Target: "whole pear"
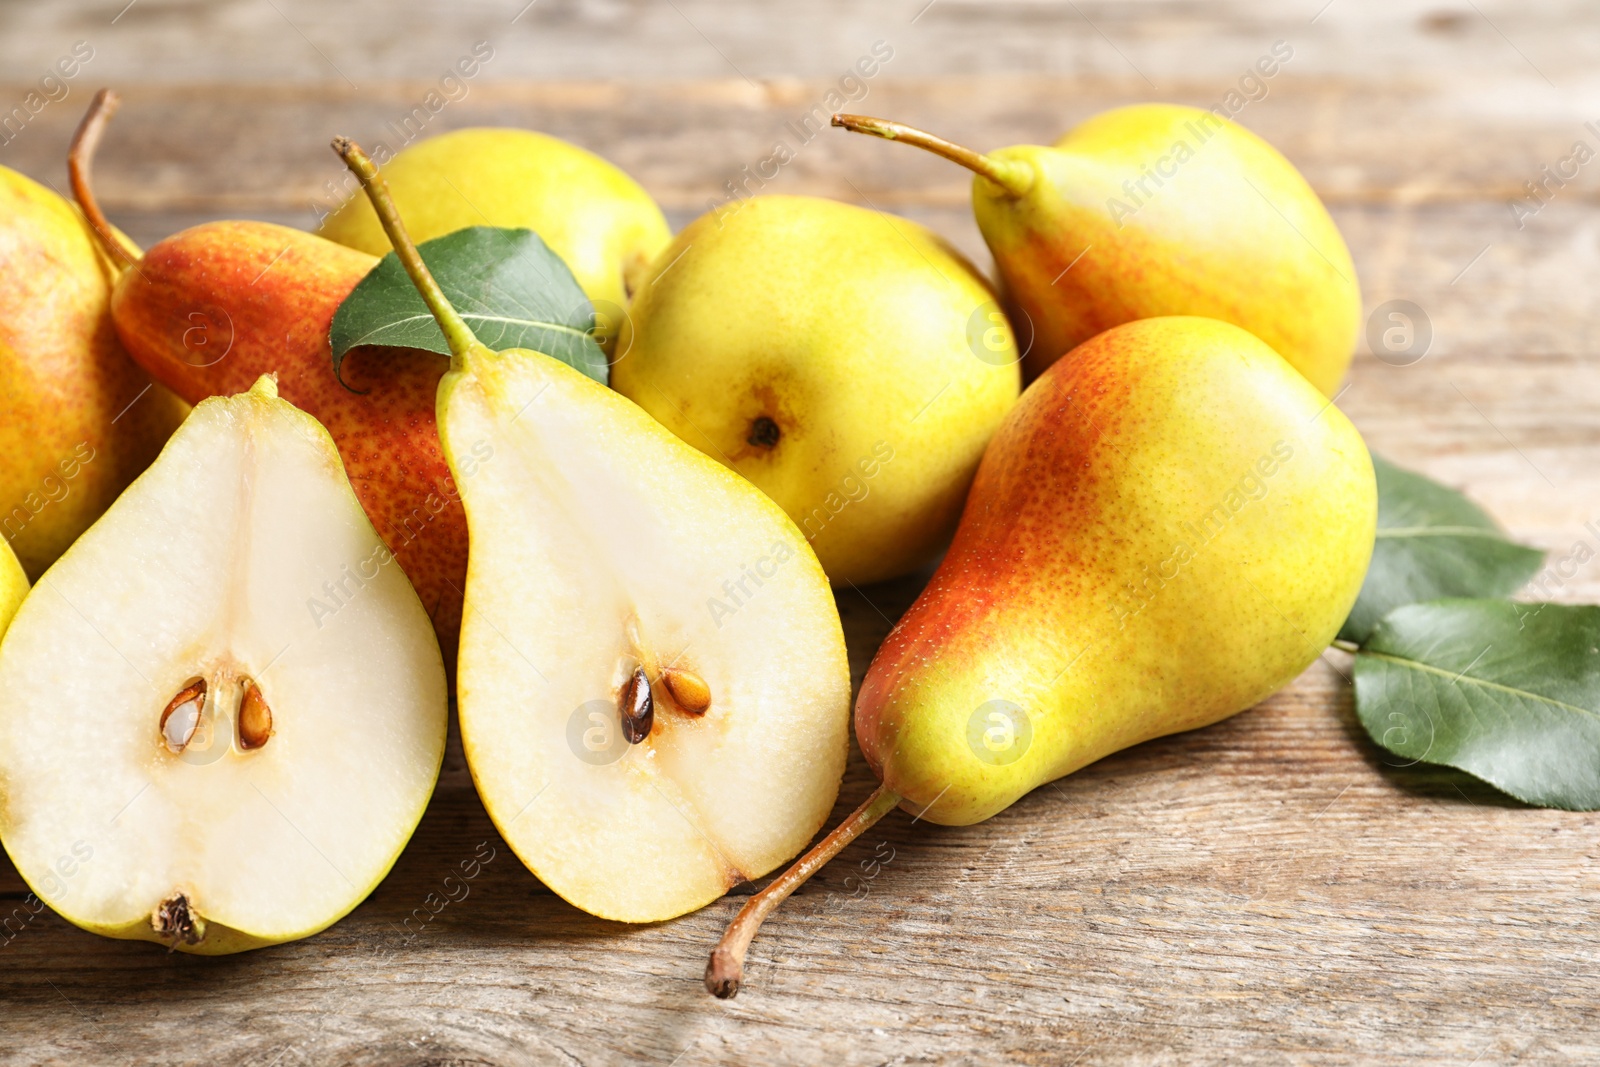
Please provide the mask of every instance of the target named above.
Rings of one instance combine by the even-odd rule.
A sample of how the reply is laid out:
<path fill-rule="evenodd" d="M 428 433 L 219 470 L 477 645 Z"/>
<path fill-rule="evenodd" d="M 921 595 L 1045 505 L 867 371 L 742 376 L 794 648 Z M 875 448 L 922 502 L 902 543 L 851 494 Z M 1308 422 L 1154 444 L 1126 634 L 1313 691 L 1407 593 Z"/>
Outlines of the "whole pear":
<path fill-rule="evenodd" d="M 1162 317 L 1119 326 L 1082 345 L 1032 386 L 990 444 L 951 549 L 930 584 L 881 647 L 863 683 L 856 710 L 856 735 L 870 764 L 905 806 L 934 822 L 961 826 L 991 817 L 1035 787 L 1143 740 L 1208 725 L 1253 705 L 1291 681 L 1328 646 L 1356 598 L 1372 551 L 1376 525 L 1376 483 L 1369 454 L 1353 426 L 1267 346 L 1238 327 L 1200 317 Z"/>
<path fill-rule="evenodd" d="M 1118 750 L 1155 737 L 1205 726 L 1250 707 L 1298 676 L 1332 641 L 1357 596 L 1374 546 L 1377 485 L 1370 456 L 1349 420 L 1269 347 L 1239 327 L 1200 317 L 1158 317 L 1115 327 L 1077 348 L 1031 385 L 1000 427 L 984 456 L 954 540 L 929 585 L 881 645 L 860 688 L 855 713 L 855 737 L 882 785 L 855 814 L 741 910 L 707 967 L 707 989 L 724 998 L 737 992 L 745 949 L 765 916 L 823 863 L 896 805 L 930 822 L 962 826 L 992 817 L 1031 790 Z"/>
<path fill-rule="evenodd" d="M 135 366 L 119 343 L 107 308 L 113 274 L 77 209 L 54 192 L 9 169 L 0 167 L 0 533 L 35 579 L 108 507 L 122 489 L 154 459 L 166 439 L 182 420 L 188 407 Z"/>
<path fill-rule="evenodd" d="M 694 221 L 657 260 L 633 304 L 618 342 L 612 384 L 689 443 L 744 475 L 774 499 L 807 536 L 834 584 L 871 582 L 904 573 L 927 561 L 947 539 L 984 446 L 1020 390 L 1015 344 L 991 287 L 969 263 L 936 235 L 910 221 L 812 196 L 762 196 Z"/>
<path fill-rule="evenodd" d="M 335 376 L 329 339 L 331 319 L 347 295 L 376 264 L 377 258 L 293 228 L 258 221 L 219 221 L 200 224 L 158 242 L 138 259 L 119 245 L 95 202 L 88 173 L 94 150 L 117 101 L 104 90 L 89 108 L 74 148 L 74 192 L 118 266 L 110 306 L 116 334 L 140 368 L 190 402 L 248 391 L 261 374 L 274 373 L 281 397 L 317 419 L 332 436 L 364 511 L 396 558 L 431 615 L 448 665 L 454 662 L 466 574 L 467 534 L 465 518 L 435 427 L 435 392 L 449 362 L 431 353 L 407 349 L 355 349 Z M 342 577 L 332 596 L 347 597 L 354 586 Z"/>
<path fill-rule="evenodd" d="M 555 137 L 527 130 L 504 128 L 468 128 L 431 137 L 404 148 L 383 164 L 385 177 L 415 241 L 422 242 L 474 225 L 532 229 L 564 260 L 602 315 L 617 314 L 627 305 L 632 284 L 672 236 L 658 205 L 631 177 L 601 157 Z M 320 227 L 321 236 L 375 256 L 385 255 L 391 247 L 367 198 L 357 189 Z"/>
<path fill-rule="evenodd" d="M 1067 351 L 1108 328 L 1137 319 L 1169 315 L 1203 315 L 1242 326 L 1267 343 L 1326 395 L 1333 396 L 1346 372 L 1359 331 L 1361 302 L 1354 264 L 1337 227 L 1311 186 L 1277 150 L 1249 130 L 1208 110 L 1165 104 L 1138 104 L 1097 114 L 1049 146 L 1021 145 L 982 155 L 900 124 L 859 116 L 835 115 L 834 124 L 921 146 L 974 169 L 973 210 L 1014 306 L 1027 375 L 1034 378 Z"/>

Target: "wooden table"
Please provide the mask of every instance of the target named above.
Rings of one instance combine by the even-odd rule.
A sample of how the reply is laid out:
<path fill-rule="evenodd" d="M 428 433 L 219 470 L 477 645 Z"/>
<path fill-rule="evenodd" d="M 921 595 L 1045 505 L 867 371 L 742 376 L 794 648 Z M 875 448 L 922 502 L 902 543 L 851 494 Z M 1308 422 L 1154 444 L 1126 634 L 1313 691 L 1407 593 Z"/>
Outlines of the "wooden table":
<path fill-rule="evenodd" d="M 632 928 L 590 918 L 551 895 L 503 847 L 477 799 L 454 742 L 432 808 L 390 877 L 346 921 L 308 941 L 225 959 L 198 959 L 96 938 L 45 912 L 0 948 L 0 1061 L 283 1064 L 1158 1063 L 1594 1062 L 1600 1055 L 1595 815 L 1526 809 L 1456 772 L 1395 765 L 1354 722 L 1343 656 L 1331 652 L 1284 693 L 1222 725 L 1128 750 L 1036 793 L 984 825 L 952 830 L 892 817 L 805 888 L 755 942 L 746 992 L 724 1004 L 701 990 L 703 958 L 741 897 L 669 923 Z M 1468 491 L 1518 535 L 1566 557 L 1579 542 L 1599 549 L 1600 418 L 1597 161 L 1519 228 L 1507 203 L 1594 133 L 1600 17 L 1593 6 L 1457 0 L 894 1 L 550 0 L 384 6 L 288 0 L 77 0 L 0 7 L 0 104 L 9 109 L 78 40 L 94 49 L 63 101 L 48 104 L 0 152 L 0 163 L 63 186 L 64 145 L 94 86 L 115 84 L 127 99 L 99 159 L 97 182 L 113 219 L 144 243 L 206 217 L 249 216 L 307 226 L 341 168 L 325 145 L 335 132 L 381 141 L 477 40 L 495 55 L 426 129 L 520 123 L 576 140 L 629 168 L 681 225 L 781 139 L 796 153 L 768 191 L 819 193 L 903 213 L 941 229 L 986 264 L 959 171 L 913 152 L 828 130 L 802 145 L 790 128 L 880 39 L 895 51 L 852 107 L 917 122 L 980 147 L 1047 139 L 1102 107 L 1149 98 L 1212 105 L 1279 39 L 1295 53 L 1238 119 L 1277 143 L 1325 197 L 1352 246 L 1369 309 L 1402 298 L 1425 310 L 1434 340 L 1420 363 L 1391 367 L 1362 348 L 1341 403 L 1378 451 Z M 917 583 L 903 582 L 840 597 L 857 677 Z M 462 899 L 408 936 L 401 925 L 483 841 L 498 852 Z M 829 908 L 883 841 L 894 857 L 860 898 Z M 1600 563 L 1548 584 L 1559 600 L 1597 600 Z M 871 779 L 855 755 L 837 808 L 840 815 L 866 795 Z M 4 864 L 0 897 L 19 903 L 26 889 Z"/>

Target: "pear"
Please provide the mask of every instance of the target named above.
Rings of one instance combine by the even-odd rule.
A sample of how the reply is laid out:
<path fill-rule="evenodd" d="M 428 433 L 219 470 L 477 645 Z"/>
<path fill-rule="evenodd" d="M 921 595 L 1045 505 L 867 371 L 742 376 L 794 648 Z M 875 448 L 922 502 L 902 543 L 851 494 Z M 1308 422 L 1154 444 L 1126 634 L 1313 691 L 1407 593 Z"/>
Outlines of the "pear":
<path fill-rule="evenodd" d="M 736 993 L 745 949 L 764 916 L 831 855 L 897 804 L 931 823 L 966 825 L 994 816 L 1031 790 L 1120 749 L 1163 735 L 1209 725 L 1257 703 L 1297 676 L 1331 642 L 1357 596 L 1372 552 L 1376 527 L 1376 484 L 1370 455 L 1350 422 L 1261 340 L 1232 325 L 1196 317 L 1159 317 L 1115 327 L 1079 347 L 1030 386 L 989 444 L 951 548 L 928 586 L 880 647 L 861 686 L 855 713 L 856 739 L 882 785 L 844 825 L 745 907 L 708 965 L 707 986 L 720 997 Z"/>
<path fill-rule="evenodd" d="M 764 196 L 745 201 L 735 210 L 707 214 L 685 229 L 656 262 L 632 305 L 617 346 L 612 384 L 686 441 L 745 476 L 771 496 L 806 534 L 833 583 L 858 584 L 894 577 L 924 564 L 947 542 L 983 448 L 1020 391 L 1019 354 L 994 292 L 980 274 L 944 241 L 912 222 L 839 202 L 812 197 Z"/>
<path fill-rule="evenodd" d="M 923 147 L 974 170 L 972 198 L 977 220 L 1014 304 L 1030 380 L 1066 352 L 1109 327 L 1143 318 L 1170 315 L 1206 315 L 1243 327 L 1267 343 L 1327 396 L 1334 395 L 1347 369 L 1359 331 L 1361 303 L 1354 265 L 1338 229 L 1310 185 L 1279 152 L 1247 129 L 1206 110 L 1163 104 L 1141 104 L 1105 111 L 1073 129 L 1050 147 L 1022 145 L 983 155 L 898 123 L 863 116 L 835 115 L 834 125 Z"/>
<path fill-rule="evenodd" d="M 468 128 L 425 139 L 398 152 L 384 167 L 385 178 L 415 240 L 422 242 L 468 227 L 481 225 L 532 229 L 565 261 L 606 322 L 601 337 L 615 339 L 613 316 L 620 318 L 639 276 L 670 239 L 670 231 L 658 206 L 631 177 L 604 159 L 558 138 L 527 130 L 504 128 Z M 323 221 L 319 235 L 375 256 L 385 255 L 391 246 L 367 198 L 358 191 Z"/>
<path fill-rule="evenodd" d="M 595 916 L 634 922 L 662 920 L 699 908 L 741 882 L 764 874 L 802 848 L 828 816 L 842 777 L 848 741 L 850 679 L 840 620 L 824 574 L 797 527 L 755 487 L 676 438 L 632 402 L 552 358 L 530 350 L 492 351 L 480 344 L 434 284 L 365 154 L 341 138 L 334 146 L 368 189 L 402 262 L 437 319 L 455 354 L 439 389 L 437 424 L 465 506 L 471 546 L 457 684 L 458 708 L 464 751 L 484 805 L 509 846 L 549 888 Z"/>
<path fill-rule="evenodd" d="M 27 577 L 17 558 L 8 545 L 0 541 L 0 637 L 4 636 L 5 631 L 27 594 L 29 587 Z"/>
<path fill-rule="evenodd" d="M 0 538 L 9 543 L 29 575 L 37 577 L 108 507 L 120 491 L 152 461 L 188 407 L 131 362 L 119 343 L 108 314 L 111 273 L 83 219 L 68 201 L 17 173 L 0 166 L 0 456 Z"/>
<path fill-rule="evenodd" d="M 156 243 L 140 258 L 121 244 L 95 201 L 89 173 L 94 151 L 117 104 L 116 95 L 102 89 L 87 111 L 72 150 L 73 191 L 107 253 L 119 265 L 111 300 L 111 320 L 128 354 L 151 376 L 191 403 L 244 391 L 263 373 L 275 374 L 281 396 L 320 421 L 334 438 L 362 506 L 430 611 L 448 664 L 454 661 L 466 571 L 467 527 L 434 426 L 434 395 L 447 363 L 434 353 L 408 349 L 355 349 L 335 376 L 328 327 L 341 302 L 377 263 L 377 258 L 288 227 L 253 221 L 214 221 L 193 227 Z"/>
<path fill-rule="evenodd" d="M 336 921 L 364 898 L 391 867 L 418 822 L 438 776 L 445 740 L 448 693 L 440 654 L 425 609 L 362 512 L 325 429 L 278 396 L 269 376 L 247 393 L 199 404 L 155 461 L 45 575 L 20 609 L 0 648 L 0 837 L 22 876 L 43 901 L 78 926 L 111 937 L 154 941 L 185 951 L 216 955 L 307 936 Z"/>

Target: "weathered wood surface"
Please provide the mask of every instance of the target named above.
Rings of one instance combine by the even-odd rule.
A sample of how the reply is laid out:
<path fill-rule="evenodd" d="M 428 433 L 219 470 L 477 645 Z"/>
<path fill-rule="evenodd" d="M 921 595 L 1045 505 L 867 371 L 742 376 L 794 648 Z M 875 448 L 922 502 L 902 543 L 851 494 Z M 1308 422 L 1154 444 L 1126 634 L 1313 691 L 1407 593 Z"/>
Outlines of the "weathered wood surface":
<path fill-rule="evenodd" d="M 712 1002 L 699 987 L 705 951 L 741 901 L 732 897 L 678 921 L 632 929 L 587 917 L 544 890 L 499 843 L 453 745 L 434 804 L 391 876 L 343 923 L 311 940 L 230 959 L 199 960 L 92 937 L 46 912 L 0 947 L 0 1062 L 296 1063 L 1369 1063 L 1412 1059 L 1469 1064 L 1593 1062 L 1600 1054 L 1597 816 L 1526 809 L 1453 772 L 1393 765 L 1353 721 L 1341 654 L 1331 653 L 1284 693 L 1226 724 L 1126 751 L 1032 796 L 983 826 L 948 830 L 893 817 L 799 894 L 755 943 L 747 990 L 733 1003 Z M 1467 489 L 1517 534 L 1554 550 L 1545 588 L 1558 600 L 1600 600 L 1600 563 L 1561 564 L 1578 541 L 1598 550 L 1600 521 L 1600 329 L 1592 312 L 1600 236 L 1594 164 L 1520 230 L 1505 202 L 1591 133 L 1600 13 L 1576 2 L 1106 2 L 716 3 L 711 0 L 550 0 L 393 7 L 286 0 L 83 2 L 0 6 L 0 109 L 81 39 L 96 51 L 69 89 L 0 149 L 0 163 L 61 185 L 64 144 L 93 86 L 115 83 L 126 95 L 96 177 L 114 219 L 145 243 L 199 219 L 241 214 L 306 226 L 338 167 L 324 145 L 336 131 L 378 141 L 476 40 L 492 41 L 496 56 L 427 129 L 518 122 L 564 135 L 626 165 L 682 224 L 788 130 L 877 39 L 896 49 L 857 107 L 918 121 L 981 146 L 1046 138 L 1101 107 L 1152 97 L 1212 104 L 1275 39 L 1291 41 L 1296 57 L 1238 117 L 1282 146 L 1329 201 L 1354 250 L 1369 308 L 1407 298 L 1427 312 L 1435 340 L 1420 363 L 1390 367 L 1363 349 L 1341 402 L 1378 451 Z M 807 143 L 768 189 L 838 196 L 921 218 L 984 261 L 958 172 L 906 150 L 828 132 Z M 857 675 L 917 586 L 913 580 L 840 597 Z M 499 852 L 462 899 L 411 934 L 403 924 L 484 840 Z M 838 812 L 865 795 L 871 778 L 854 757 Z M 26 890 L 0 863 L 0 896 L 12 907 Z M 893 861 L 864 883 L 858 862 L 893 849 Z"/>

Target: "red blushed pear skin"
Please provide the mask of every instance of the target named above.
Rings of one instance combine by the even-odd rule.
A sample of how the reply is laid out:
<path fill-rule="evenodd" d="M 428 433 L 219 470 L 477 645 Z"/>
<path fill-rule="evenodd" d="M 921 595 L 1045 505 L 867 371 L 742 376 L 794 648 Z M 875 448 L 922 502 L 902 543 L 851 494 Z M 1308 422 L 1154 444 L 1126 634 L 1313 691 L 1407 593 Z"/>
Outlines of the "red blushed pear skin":
<path fill-rule="evenodd" d="M 858 697 L 855 730 L 867 760 L 905 807 L 936 823 L 963 825 L 988 819 L 1037 786 L 1142 740 L 1213 724 L 1266 698 L 1302 672 L 1332 640 L 1359 592 L 1375 539 L 1376 491 L 1370 456 L 1350 422 L 1266 345 L 1237 327 L 1205 318 L 1146 319 L 1105 332 L 1075 350 L 1029 389 L 986 453 L 952 547 L 931 583 L 877 653 Z"/>
<path fill-rule="evenodd" d="M 855 712 L 856 739 L 882 785 L 854 816 L 746 906 L 712 957 L 706 984 L 719 997 L 737 992 L 744 950 L 766 913 L 853 838 L 896 805 L 929 822 L 960 826 L 987 820 L 1033 789 L 1130 745 L 1217 722 L 1264 699 L 1292 680 L 1328 646 L 1356 599 L 1373 549 L 1377 490 L 1370 455 L 1349 420 L 1273 350 L 1239 327 L 1195 316 L 1143 319 L 1102 333 L 1066 355 L 1025 391 L 985 451 L 953 543 L 929 585 L 885 640 L 860 687 Z"/>
<path fill-rule="evenodd" d="M 328 330 L 337 308 L 378 259 L 301 231 L 262 222 L 230 221 L 201 224 L 161 241 L 136 260 L 103 219 L 89 184 L 89 163 L 117 98 L 103 90 L 91 105 L 73 147 L 72 177 L 76 197 L 111 258 L 123 268 L 110 296 L 111 317 L 122 345 L 145 372 L 188 402 L 244 392 L 264 373 L 276 374 L 280 396 L 320 421 L 332 435 L 361 506 L 431 614 L 447 664 L 453 665 L 461 619 L 467 548 L 465 517 L 436 432 L 435 394 L 449 363 L 434 354 L 408 349 L 356 349 L 334 374 Z M 390 559 L 352 560 L 344 575 L 334 575 L 311 611 L 332 613 L 350 599 Z"/>

